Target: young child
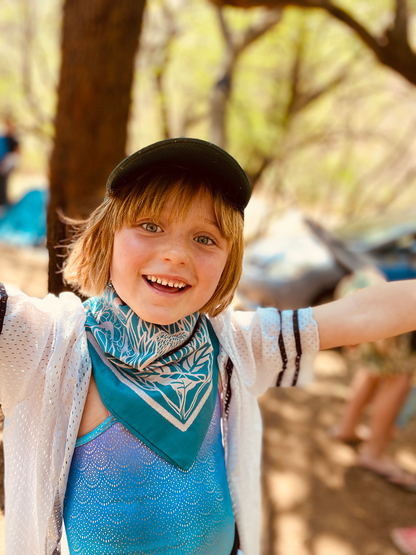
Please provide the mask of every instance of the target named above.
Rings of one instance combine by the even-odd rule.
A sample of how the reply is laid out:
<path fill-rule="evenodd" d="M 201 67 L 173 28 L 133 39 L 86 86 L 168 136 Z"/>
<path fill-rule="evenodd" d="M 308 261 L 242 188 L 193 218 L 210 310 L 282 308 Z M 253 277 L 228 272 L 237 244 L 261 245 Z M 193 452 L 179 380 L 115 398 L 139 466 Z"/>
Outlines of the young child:
<path fill-rule="evenodd" d="M 243 253 L 243 214 L 251 193 L 246 174 L 232 157 L 214 145 L 195 139 L 175 139 L 159 142 L 129 156 L 110 174 L 106 199 L 85 224 L 83 232 L 73 246 L 63 276 L 90 299 L 84 304 L 71 292 L 38 300 L 2 286 L 0 308 L 0 399 L 6 418 L 4 441 L 6 457 L 6 555 L 59 555 L 63 520 L 71 554 L 169 554 L 228 555 L 240 549 L 244 555 L 259 554 L 260 472 L 261 423 L 256 397 L 272 386 L 291 386 L 308 382 L 317 350 L 375 340 L 416 329 L 416 283 L 408 282 L 373 287 L 331 304 L 292 312 L 267 309 L 244 313 L 228 309 L 240 277 Z"/>
<path fill-rule="evenodd" d="M 359 465 L 401 488 L 407 491 L 416 492 L 416 475 L 407 471 L 388 456 L 387 447 L 395 432 L 395 422 L 402 406 L 410 390 L 412 377 L 416 367 L 416 358 L 411 347 L 411 333 L 383 340 L 376 343 L 365 343 L 351 349 L 347 346 L 345 354 L 356 368 L 351 386 L 352 392 L 351 396 L 346 402 L 340 422 L 330 430 L 330 435 L 335 439 L 351 444 L 360 444 L 357 456 L 357 461 Z M 334 296 L 340 298 L 352 294 L 357 290 L 386 281 L 384 275 L 370 268 L 365 268 L 351 274 L 342 279 L 337 286 Z M 371 414 L 368 431 L 359 427 L 365 408 L 371 404 Z"/>

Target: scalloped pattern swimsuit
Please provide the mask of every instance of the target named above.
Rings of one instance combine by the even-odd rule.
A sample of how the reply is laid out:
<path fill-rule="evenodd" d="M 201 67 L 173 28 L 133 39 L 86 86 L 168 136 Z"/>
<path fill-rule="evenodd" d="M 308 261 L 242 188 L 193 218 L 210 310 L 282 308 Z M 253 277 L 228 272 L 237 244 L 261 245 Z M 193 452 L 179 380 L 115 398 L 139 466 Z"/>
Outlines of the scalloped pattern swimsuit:
<path fill-rule="evenodd" d="M 189 471 L 184 471 L 168 463 L 134 436 L 111 415 L 90 433 L 78 439 L 70 470 L 64 505 L 64 519 L 71 555 L 99 555 L 154 555 L 158 554 L 229 555 L 233 547 L 235 524 L 226 472 L 220 422 L 221 418 L 220 398 L 218 393 L 214 413 L 206 436 L 195 461 Z"/>

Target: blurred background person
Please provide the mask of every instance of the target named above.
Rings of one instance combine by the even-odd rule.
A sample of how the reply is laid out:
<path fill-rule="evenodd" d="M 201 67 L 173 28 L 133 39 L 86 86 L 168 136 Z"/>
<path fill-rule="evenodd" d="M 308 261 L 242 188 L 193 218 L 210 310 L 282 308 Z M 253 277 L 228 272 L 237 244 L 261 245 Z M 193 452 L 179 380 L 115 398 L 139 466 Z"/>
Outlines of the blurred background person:
<path fill-rule="evenodd" d="M 4 121 L 4 131 L 0 138 L 0 209 L 8 206 L 9 203 L 7 191 L 8 179 L 11 173 L 17 166 L 19 158 L 19 142 L 16 136 L 14 121 L 10 116 L 7 116 Z"/>
<path fill-rule="evenodd" d="M 346 349 L 346 354 L 356 366 L 357 370 L 351 384 L 352 390 L 351 397 L 346 403 L 342 417 L 338 425 L 331 429 L 331 437 L 350 444 L 361 443 L 358 454 L 358 462 L 360 466 L 384 478 L 389 482 L 408 491 L 416 492 L 416 475 L 410 473 L 401 467 L 386 453 L 389 442 L 395 432 L 395 422 L 402 406 L 410 390 L 413 375 L 416 365 L 416 357 L 412 349 L 412 334 L 406 334 L 374 343 L 368 343 Z M 382 274 L 372 269 L 365 269 L 354 273 L 344 278 L 337 287 L 336 297 L 341 298 L 361 289 L 385 280 Z M 364 411 L 371 404 L 369 428 L 365 428 L 361 424 Z"/>

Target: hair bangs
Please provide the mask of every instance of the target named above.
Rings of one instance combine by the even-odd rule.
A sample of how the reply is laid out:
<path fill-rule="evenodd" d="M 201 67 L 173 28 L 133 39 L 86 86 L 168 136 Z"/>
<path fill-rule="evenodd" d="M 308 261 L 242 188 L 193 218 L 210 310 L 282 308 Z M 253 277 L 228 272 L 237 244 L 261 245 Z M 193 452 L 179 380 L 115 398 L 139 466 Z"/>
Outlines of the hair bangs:
<path fill-rule="evenodd" d="M 136 186 L 130 187 L 128 191 L 117 195 L 119 208 L 120 218 L 117 218 L 118 221 L 117 230 L 123 225 L 131 226 L 135 224 L 139 218 L 145 215 L 153 220 L 158 221 L 167 203 L 172 203 L 171 220 L 175 219 L 184 220 L 196 196 L 200 195 L 213 198 L 210 184 L 202 178 L 198 184 L 193 177 L 185 174 L 184 176 L 179 176 L 174 182 L 172 176 L 166 176 L 162 175 L 143 184 L 143 178 L 142 176 Z"/>

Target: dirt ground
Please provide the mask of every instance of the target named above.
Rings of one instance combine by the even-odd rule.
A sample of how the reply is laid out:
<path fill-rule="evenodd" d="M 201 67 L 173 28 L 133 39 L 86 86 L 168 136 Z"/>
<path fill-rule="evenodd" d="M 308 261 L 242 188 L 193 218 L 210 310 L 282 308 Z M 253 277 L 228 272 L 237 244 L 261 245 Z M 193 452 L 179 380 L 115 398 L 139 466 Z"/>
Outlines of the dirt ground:
<path fill-rule="evenodd" d="M 356 451 L 351 447 L 329 439 L 327 429 L 337 421 L 349 391 L 348 385 L 352 374 L 340 353 L 330 350 L 319 354 L 316 366 L 317 380 L 307 389 L 270 390 L 260 400 L 264 424 L 263 473 L 263 555 L 394 555 L 398 553 L 388 537 L 391 527 L 416 525 L 416 494 L 403 491 L 356 465 Z M 391 454 L 408 470 L 416 472 L 416 422 L 414 419 L 397 437 L 391 445 Z"/>
<path fill-rule="evenodd" d="M 348 385 L 352 374 L 341 353 L 334 351 L 320 353 L 316 365 L 316 381 L 306 389 L 271 390 L 259 400 L 264 422 L 263 463 L 263 492 L 262 555 L 399 555 L 389 538 L 391 527 L 416 525 L 416 494 L 403 491 L 380 478 L 356 466 L 356 452 L 353 448 L 328 439 L 327 429 L 337 421 L 349 391 Z M 20 250 L 0 245 L 0 281 L 14 283 L 31 295 L 42 296 L 46 294 L 47 257 L 45 251 L 28 249 Z M 396 437 L 391 446 L 391 452 L 401 464 L 411 471 L 416 472 L 416 418 Z M 2 533 L 0 543 L 0 555 L 4 553 Z M 0 525 L 3 531 L 3 518 Z"/>

